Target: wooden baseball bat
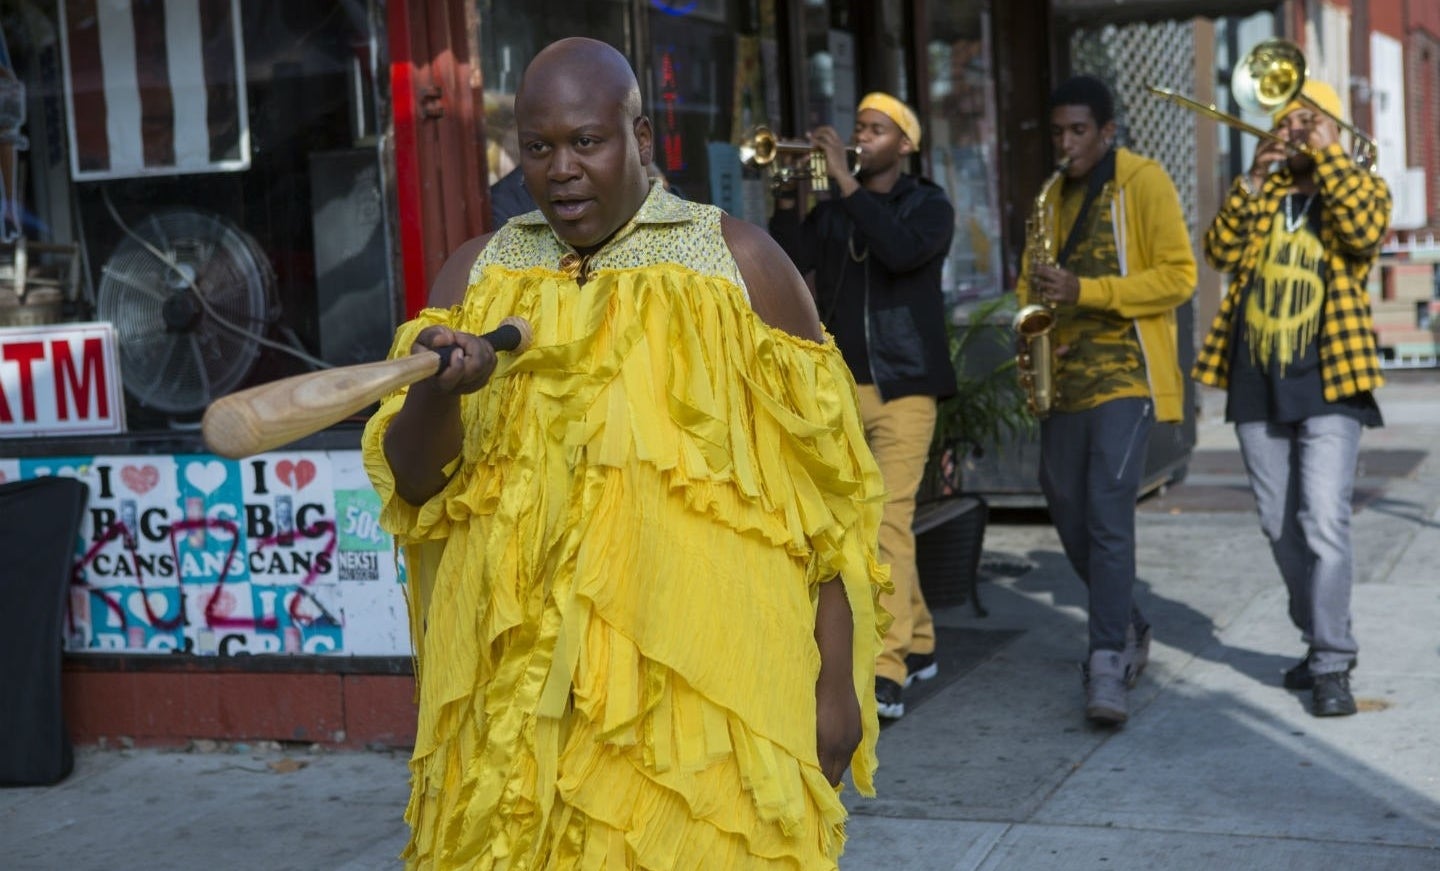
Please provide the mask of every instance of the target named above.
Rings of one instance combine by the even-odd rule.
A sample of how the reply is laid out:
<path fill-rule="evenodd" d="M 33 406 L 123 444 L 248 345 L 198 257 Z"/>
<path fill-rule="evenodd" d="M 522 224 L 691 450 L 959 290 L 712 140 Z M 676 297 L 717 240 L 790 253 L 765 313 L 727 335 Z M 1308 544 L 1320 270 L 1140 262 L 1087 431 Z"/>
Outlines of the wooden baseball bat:
<path fill-rule="evenodd" d="M 306 373 L 259 385 L 221 397 L 210 405 L 202 418 L 202 434 L 207 448 L 215 454 L 236 460 L 270 450 L 317 432 L 363 409 L 393 391 L 442 371 L 455 347 L 451 345 L 436 351 L 427 350 L 405 357 Z M 481 336 L 498 351 L 523 351 L 531 344 L 532 334 L 529 323 L 520 317 L 506 317 L 498 328 Z"/>

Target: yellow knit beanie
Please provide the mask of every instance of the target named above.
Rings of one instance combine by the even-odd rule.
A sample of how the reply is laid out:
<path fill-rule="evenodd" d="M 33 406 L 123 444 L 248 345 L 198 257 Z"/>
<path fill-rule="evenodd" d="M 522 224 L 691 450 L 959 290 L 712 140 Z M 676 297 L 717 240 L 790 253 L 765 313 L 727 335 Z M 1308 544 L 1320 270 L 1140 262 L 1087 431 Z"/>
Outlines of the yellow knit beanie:
<path fill-rule="evenodd" d="M 921 126 L 916 113 L 900 100 L 884 92 L 870 92 L 860 102 L 856 112 L 872 109 L 880 112 L 890 118 L 910 140 L 912 144 L 918 148 L 921 136 Z"/>
<path fill-rule="evenodd" d="M 1344 118 L 1343 105 L 1338 94 L 1333 87 L 1322 81 L 1306 79 L 1300 94 L 1336 118 Z M 1297 98 L 1292 100 L 1272 115 L 1272 120 L 1277 125 L 1288 115 L 1299 109 L 1308 107 Z"/>

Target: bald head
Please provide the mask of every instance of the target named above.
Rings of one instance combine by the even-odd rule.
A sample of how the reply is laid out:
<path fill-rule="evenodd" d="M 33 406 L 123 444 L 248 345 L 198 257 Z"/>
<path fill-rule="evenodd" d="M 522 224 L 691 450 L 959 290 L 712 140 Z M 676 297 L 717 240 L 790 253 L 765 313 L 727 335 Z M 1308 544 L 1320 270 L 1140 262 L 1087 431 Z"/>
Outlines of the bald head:
<path fill-rule="evenodd" d="M 524 184 L 558 236 L 582 253 L 600 247 L 641 208 L 650 189 L 646 169 L 654 154 L 650 121 L 642 116 L 639 84 L 626 58 L 609 44 L 586 38 L 568 38 L 545 47 L 526 68 L 514 103 Z"/>
<path fill-rule="evenodd" d="M 627 58 L 607 43 L 583 37 L 574 37 L 559 40 L 545 47 L 532 60 L 524 72 L 515 101 L 516 116 L 523 115 L 525 104 L 535 100 L 548 99 L 579 92 L 585 99 L 601 101 L 617 107 L 629 122 L 641 115 L 641 98 L 639 84 Z"/>

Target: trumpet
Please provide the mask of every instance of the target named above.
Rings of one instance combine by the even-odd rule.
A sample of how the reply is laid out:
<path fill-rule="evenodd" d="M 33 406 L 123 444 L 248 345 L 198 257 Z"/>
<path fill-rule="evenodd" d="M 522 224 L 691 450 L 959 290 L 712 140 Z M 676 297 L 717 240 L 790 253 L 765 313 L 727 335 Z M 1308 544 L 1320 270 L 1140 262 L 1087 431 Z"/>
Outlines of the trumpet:
<path fill-rule="evenodd" d="M 768 127 L 762 125 L 754 128 L 739 145 L 740 160 L 747 166 L 769 170 L 772 176 L 772 186 L 800 180 L 827 179 L 828 167 L 824 151 L 806 140 L 778 138 Z M 850 146 L 846 148 L 848 170 L 852 176 L 858 175 L 862 167 L 862 150 L 857 146 Z M 793 158 L 802 158 L 799 167 L 788 161 L 776 161 L 783 155 Z"/>
<path fill-rule="evenodd" d="M 1307 75 L 1307 63 L 1302 51 L 1295 43 L 1282 39 L 1270 39 L 1257 44 L 1245 55 L 1232 73 L 1230 86 L 1234 98 L 1244 111 L 1253 114 L 1270 114 L 1296 99 L 1310 109 L 1334 120 L 1339 127 L 1350 133 L 1354 142 L 1354 161 L 1373 172 L 1377 170 L 1378 150 L 1375 141 L 1357 127 L 1319 106 L 1301 93 Z M 1155 95 L 1210 118 L 1263 139 L 1279 143 L 1292 153 L 1308 153 L 1309 149 L 1226 113 L 1211 104 L 1205 104 L 1161 87 L 1146 85 L 1147 90 Z"/>

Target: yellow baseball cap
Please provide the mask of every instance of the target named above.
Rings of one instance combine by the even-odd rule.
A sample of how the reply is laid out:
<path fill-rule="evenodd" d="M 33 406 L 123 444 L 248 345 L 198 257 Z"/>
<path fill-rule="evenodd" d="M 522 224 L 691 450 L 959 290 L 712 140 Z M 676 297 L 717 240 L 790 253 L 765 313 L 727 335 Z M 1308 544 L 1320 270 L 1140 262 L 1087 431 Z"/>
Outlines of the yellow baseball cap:
<path fill-rule="evenodd" d="M 1344 117 L 1344 109 L 1340 97 L 1333 87 L 1322 81 L 1307 78 L 1302 88 L 1301 95 L 1338 119 Z M 1307 106 L 1296 97 L 1272 115 L 1273 122 L 1277 125 L 1287 116 L 1297 110 Z"/>
<path fill-rule="evenodd" d="M 884 92 L 870 92 L 860 102 L 856 112 L 872 109 L 880 112 L 892 120 L 917 148 L 920 144 L 921 128 L 917 115 L 911 108 L 898 99 Z"/>

